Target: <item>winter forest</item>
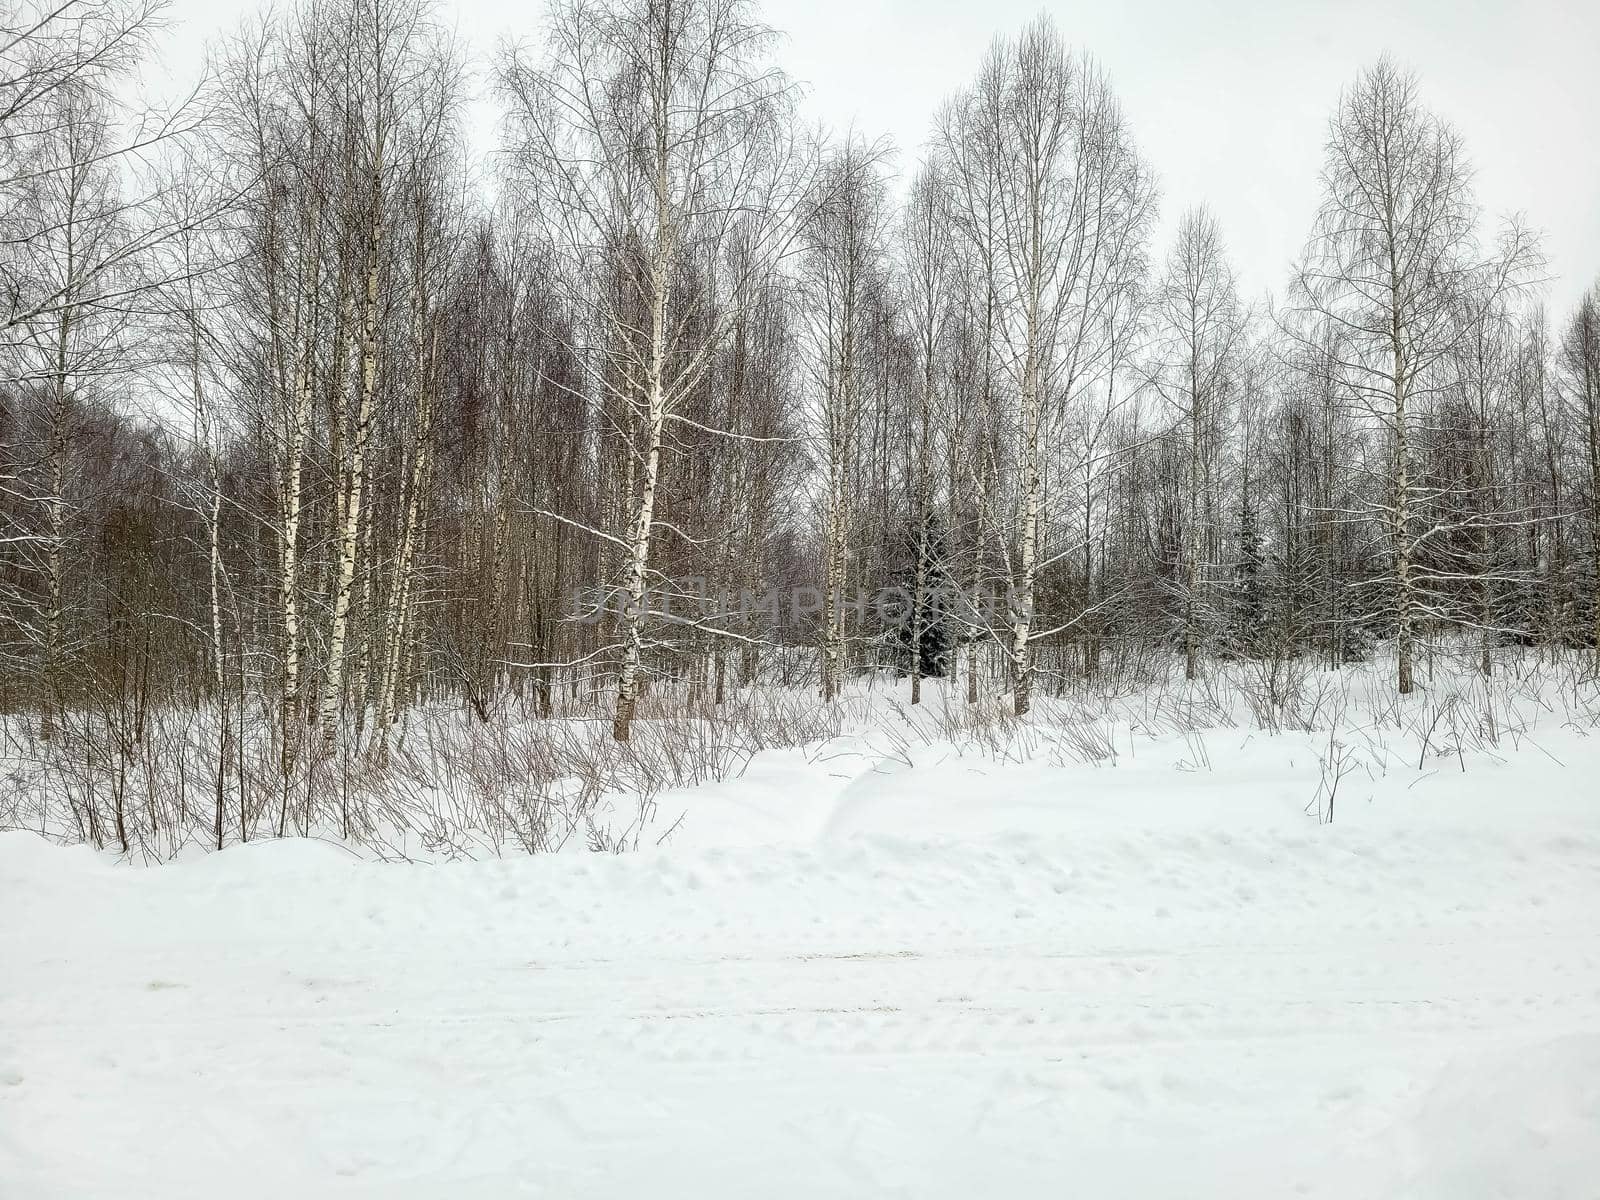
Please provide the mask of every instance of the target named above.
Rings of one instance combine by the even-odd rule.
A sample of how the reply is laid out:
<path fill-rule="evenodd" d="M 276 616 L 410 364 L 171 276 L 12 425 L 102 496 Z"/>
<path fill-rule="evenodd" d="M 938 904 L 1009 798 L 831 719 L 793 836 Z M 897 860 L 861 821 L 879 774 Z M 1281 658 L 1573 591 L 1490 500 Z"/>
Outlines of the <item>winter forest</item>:
<path fill-rule="evenodd" d="M 164 0 L 5 0 L 0 61 L 0 1186 L 6 1200 L 875 1199 L 1582 1200 L 1600 1174 L 1600 267 L 1572 197 L 1600 198 L 1595 144 L 1559 145 L 1595 89 L 1547 44 L 1600 35 L 1600 10 L 1578 0 L 1462 6 L 1436 0 L 1257 6 L 1247 0 L 993 6 L 968 56 L 965 0 L 848 0 L 881 82 L 856 77 L 859 124 L 824 121 L 783 21 L 832 22 L 779 0 L 545 0 L 470 44 L 457 27 L 472 0 L 294 0 L 205 15 L 205 52 L 164 60 L 180 15 Z M 1296 109 L 1307 203 L 1289 203 L 1287 127 L 1204 119 L 1213 186 L 1195 188 L 1173 111 L 1211 98 Z M 1480 169 L 1460 129 L 1526 132 L 1518 170 Z M 882 137 L 867 117 L 914 70 L 945 99 L 905 105 Z M 1224 172 L 1240 180 L 1283 230 L 1252 231 Z M 1530 210 L 1496 211 L 1508 175 Z"/>
<path fill-rule="evenodd" d="M 1441 656 L 1490 678 L 1509 647 L 1571 662 L 1596 648 L 1600 592 L 1600 290 L 1558 314 L 1540 302 L 1545 267 L 1534 225 L 1475 203 L 1470 152 L 1403 66 L 1380 56 L 1329 98 L 1322 194 L 1296 268 L 1270 300 L 1241 296 L 1220 225 L 1202 204 L 1183 213 L 1167 246 L 1152 239 L 1162 194 L 1106 72 L 1045 16 L 999 36 L 929 120 L 928 146 L 909 161 L 867 136 L 804 127 L 761 11 L 746 0 L 553 0 L 529 37 L 472 64 L 421 0 L 317 0 L 263 12 L 216 42 L 206 81 L 178 106 L 138 107 L 124 86 L 162 27 L 160 0 L 75 0 L 9 15 L 3 87 L 4 375 L 0 417 L 0 694 L 13 754 L 60 778 L 14 801 L 13 823 L 152 854 L 335 823 L 353 837 L 380 818 L 351 799 L 418 741 L 483 741 L 470 724 L 517 724 L 516 756 L 580 757 L 545 774 L 601 775 L 653 750 L 573 744 L 573 720 L 629 744 L 647 719 L 811 728 L 863 678 L 895 680 L 913 707 L 931 678 L 967 705 L 1024 717 L 1043 698 L 1167 675 L 1248 674 L 1280 710 L 1302 674 L 1380 659 L 1397 696 L 1426 688 Z M 489 82 L 501 122 L 490 162 L 469 162 L 462 130 L 468 68 Z M 789 696 L 784 716 L 751 712 L 753 690 L 776 684 Z M 536 844 L 538 813 L 495 818 Z"/>

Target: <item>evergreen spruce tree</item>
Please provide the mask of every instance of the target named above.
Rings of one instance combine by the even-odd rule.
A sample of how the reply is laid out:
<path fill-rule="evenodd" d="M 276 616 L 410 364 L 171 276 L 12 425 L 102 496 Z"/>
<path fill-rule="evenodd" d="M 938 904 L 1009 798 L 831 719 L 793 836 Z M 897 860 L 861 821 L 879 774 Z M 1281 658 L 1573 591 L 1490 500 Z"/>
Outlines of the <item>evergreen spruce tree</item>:
<path fill-rule="evenodd" d="M 1246 489 L 1237 512 L 1236 542 L 1237 555 L 1233 568 L 1233 594 L 1229 617 L 1228 644 L 1233 653 L 1247 657 L 1256 656 L 1263 644 L 1266 633 L 1267 606 L 1264 547 L 1254 506 Z"/>
<path fill-rule="evenodd" d="M 925 591 L 920 600 L 920 613 L 916 593 L 916 558 L 919 539 L 915 520 L 907 523 L 900 556 L 901 566 L 894 576 L 898 602 L 884 611 L 885 637 L 892 644 L 897 673 L 908 677 L 914 669 L 922 678 L 943 678 L 948 674 L 955 647 L 955 634 L 948 609 L 950 581 L 943 565 L 946 558 L 946 539 L 938 516 L 927 517 L 926 546 L 929 559 Z M 922 632 L 917 645 L 913 647 L 913 631 L 919 623 Z"/>

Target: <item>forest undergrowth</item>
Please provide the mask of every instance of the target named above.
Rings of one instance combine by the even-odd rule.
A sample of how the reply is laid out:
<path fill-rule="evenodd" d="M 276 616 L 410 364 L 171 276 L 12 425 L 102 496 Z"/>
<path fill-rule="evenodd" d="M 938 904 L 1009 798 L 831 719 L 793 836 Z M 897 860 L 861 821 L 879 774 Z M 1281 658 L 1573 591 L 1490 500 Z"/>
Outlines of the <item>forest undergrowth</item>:
<path fill-rule="evenodd" d="M 568 850 L 620 851 L 658 844 L 693 811 L 688 789 L 741 778 L 763 752 L 799 748 L 813 762 L 841 752 L 914 766 L 929 760 L 928 749 L 995 764 L 1114 769 L 1145 746 L 1186 743 L 1178 770 L 1211 770 L 1207 735 L 1229 730 L 1316 745 L 1319 759 L 1307 772 L 1307 818 L 1328 821 L 1345 778 L 1417 775 L 1443 768 L 1465 772 L 1526 753 L 1550 758 L 1549 734 L 1593 736 L 1600 730 L 1600 685 L 1590 653 L 1501 650 L 1488 678 L 1475 668 L 1476 650 L 1440 646 L 1426 660 L 1423 688 L 1409 697 L 1395 694 L 1386 656 L 1337 668 L 1306 660 L 1220 662 L 1200 680 L 1184 681 L 1181 662 L 1156 659 L 1092 681 L 1065 678 L 1024 717 L 1016 717 L 1004 694 L 967 704 L 956 686 L 925 680 L 924 702 L 910 706 L 905 682 L 886 674 L 863 678 L 833 704 L 819 704 L 808 690 L 769 684 L 739 689 L 719 704 L 676 683 L 658 684 L 643 696 L 632 740 L 613 739 L 604 703 L 570 694 L 549 718 L 534 717 L 510 698 L 483 719 L 457 705 L 419 705 L 407 714 L 400 736 L 380 748 L 351 728 L 331 742 L 307 735 L 289 753 L 265 703 L 224 724 L 214 704 L 168 704 L 134 714 L 110 706 L 68 713 L 47 732 L 34 717 L 18 714 L 0 721 L 0 829 L 29 829 L 61 843 L 83 843 L 144 863 L 275 836 L 338 840 L 365 857 L 447 859 Z"/>

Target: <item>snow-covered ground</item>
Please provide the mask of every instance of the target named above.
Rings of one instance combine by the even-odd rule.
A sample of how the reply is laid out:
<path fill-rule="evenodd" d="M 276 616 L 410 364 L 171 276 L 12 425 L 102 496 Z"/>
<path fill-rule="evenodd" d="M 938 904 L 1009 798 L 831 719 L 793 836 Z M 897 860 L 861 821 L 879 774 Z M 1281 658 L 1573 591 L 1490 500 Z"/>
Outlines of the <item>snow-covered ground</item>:
<path fill-rule="evenodd" d="M 372 863 L 325 841 L 263 842 L 145 870 L 24 833 L 0 834 L 0 1197 L 63 1197 L 1046 1197 L 1600 1197 L 1600 729 L 1546 696 L 1523 715 L 1506 708 L 1471 735 L 1464 720 L 1351 719 L 1334 732 L 1268 732 L 1243 722 L 1195 733 L 1138 731 L 1120 711 L 1092 730 L 1068 720 L 981 744 L 891 728 L 758 755 L 740 778 L 657 797 L 656 838 L 632 855 L 564 854 L 436 864 Z M 1320 796 L 1345 762 L 1331 825 Z"/>

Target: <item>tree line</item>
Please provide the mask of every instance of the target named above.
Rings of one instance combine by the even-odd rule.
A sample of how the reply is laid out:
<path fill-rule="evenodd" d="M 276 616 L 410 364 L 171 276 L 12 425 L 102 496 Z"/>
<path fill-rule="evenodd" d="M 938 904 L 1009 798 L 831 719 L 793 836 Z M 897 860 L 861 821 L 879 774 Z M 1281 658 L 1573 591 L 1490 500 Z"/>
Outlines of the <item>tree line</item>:
<path fill-rule="evenodd" d="M 475 65 L 425 0 L 309 0 L 255 17 L 216 45 L 206 82 L 165 110 L 135 104 L 128 83 L 162 28 L 161 0 L 70 0 L 9 9 L 0 60 L 0 709 L 35 715 L 44 734 L 77 711 L 113 712 L 127 737 L 161 704 L 214 705 L 226 740 L 262 714 L 276 731 L 285 770 L 345 735 L 382 758 L 413 705 L 604 716 L 628 740 L 641 696 L 668 683 L 708 707 L 759 681 L 813 687 L 828 701 L 865 671 L 943 677 L 968 701 L 1003 693 L 1020 716 L 1040 693 L 1166 654 L 1193 680 L 1221 659 L 1352 661 L 1389 646 L 1400 694 L 1418 687 L 1425 648 L 1444 631 L 1469 639 L 1484 673 L 1502 644 L 1595 648 L 1600 625 L 1600 284 L 1566 315 L 1543 310 L 1540 240 L 1520 220 L 1490 221 L 1475 202 L 1467 150 L 1402 68 L 1380 58 L 1330 101 L 1321 192 L 1304 251 L 1276 300 L 1243 297 L 1217 220 L 1203 205 L 1182 213 L 1169 247 L 1154 245 L 1160 190 L 1103 68 L 1042 18 L 996 41 L 931 120 L 928 146 L 901 182 L 886 144 L 807 127 L 772 31 L 749 0 L 550 0 L 538 43 L 507 42 Z M 499 151 L 482 164 L 466 148 L 470 73 L 481 66 L 501 112 Z M 809 587 L 816 604 L 762 603 Z"/>

